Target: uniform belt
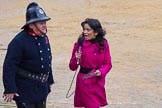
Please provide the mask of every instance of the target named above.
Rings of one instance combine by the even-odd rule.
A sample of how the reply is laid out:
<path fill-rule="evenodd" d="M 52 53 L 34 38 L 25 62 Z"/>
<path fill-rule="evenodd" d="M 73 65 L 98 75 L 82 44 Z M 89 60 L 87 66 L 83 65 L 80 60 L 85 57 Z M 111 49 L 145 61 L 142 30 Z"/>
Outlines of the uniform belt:
<path fill-rule="evenodd" d="M 20 67 L 17 73 L 22 76 L 27 78 L 39 81 L 44 82 L 46 82 L 48 78 L 49 74 L 50 73 L 46 74 L 42 74 L 44 73 L 40 74 L 36 74 L 32 73 L 29 71 L 25 70 L 21 68 Z"/>
<path fill-rule="evenodd" d="M 95 68 L 85 68 L 81 67 L 79 72 L 82 73 L 88 74 L 86 73 L 88 73 L 94 69 L 97 69 L 95 70 L 99 69 L 99 67 Z"/>

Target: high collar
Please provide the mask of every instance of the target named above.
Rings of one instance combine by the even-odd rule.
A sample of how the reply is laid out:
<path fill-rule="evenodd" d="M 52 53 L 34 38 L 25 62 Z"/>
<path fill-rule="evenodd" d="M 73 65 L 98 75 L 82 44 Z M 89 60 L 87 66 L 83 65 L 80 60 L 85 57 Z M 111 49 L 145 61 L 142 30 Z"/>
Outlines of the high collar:
<path fill-rule="evenodd" d="M 89 46 L 89 45 L 97 43 L 96 37 L 95 39 L 88 40 L 85 40 L 85 37 L 84 39 L 83 46 Z"/>
<path fill-rule="evenodd" d="M 97 42 L 97 41 L 96 37 L 95 39 L 88 40 L 93 44 Z"/>
<path fill-rule="evenodd" d="M 30 31 L 27 33 L 35 37 L 35 36 L 39 36 L 37 34 L 31 31 Z"/>
<path fill-rule="evenodd" d="M 36 33 L 32 31 L 28 31 L 28 34 L 35 37 L 35 36 L 38 37 L 44 37 L 44 35 L 40 36 L 36 34 Z"/>
<path fill-rule="evenodd" d="M 37 34 L 31 29 L 27 29 L 28 34 L 35 37 L 35 36 L 40 37 L 44 37 L 44 35 L 40 36 Z"/>
<path fill-rule="evenodd" d="M 92 44 L 90 41 L 86 40 L 84 40 L 83 45 L 84 46 L 88 46 Z"/>

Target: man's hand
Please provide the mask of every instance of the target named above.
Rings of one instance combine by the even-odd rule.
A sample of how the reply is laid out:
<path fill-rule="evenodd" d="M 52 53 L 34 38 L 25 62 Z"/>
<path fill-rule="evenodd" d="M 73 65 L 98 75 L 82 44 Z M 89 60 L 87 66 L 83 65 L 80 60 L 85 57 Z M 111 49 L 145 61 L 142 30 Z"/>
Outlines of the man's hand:
<path fill-rule="evenodd" d="M 11 102 L 13 100 L 14 96 L 20 96 L 16 93 L 12 93 L 8 94 L 5 94 L 3 95 L 4 101 L 9 102 Z"/>

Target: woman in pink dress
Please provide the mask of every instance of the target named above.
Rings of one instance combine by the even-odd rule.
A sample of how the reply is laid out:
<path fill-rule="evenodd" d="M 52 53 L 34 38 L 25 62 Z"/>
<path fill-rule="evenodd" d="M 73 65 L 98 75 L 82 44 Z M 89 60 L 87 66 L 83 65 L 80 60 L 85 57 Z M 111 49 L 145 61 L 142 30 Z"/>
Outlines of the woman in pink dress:
<path fill-rule="evenodd" d="M 82 29 L 83 27 L 83 32 L 81 36 L 79 37 L 78 42 L 75 43 L 74 46 L 71 59 L 70 58 L 69 68 L 73 71 L 77 70 L 77 69 L 80 64 L 80 69 L 77 75 L 75 92 L 74 99 L 74 107 L 81 108 L 81 107 L 88 108 L 97 108 L 108 105 L 105 88 L 105 77 L 112 67 L 111 59 L 108 41 L 104 38 L 106 32 L 102 27 L 100 22 L 96 19 L 87 18 L 84 22 L 81 23 Z"/>

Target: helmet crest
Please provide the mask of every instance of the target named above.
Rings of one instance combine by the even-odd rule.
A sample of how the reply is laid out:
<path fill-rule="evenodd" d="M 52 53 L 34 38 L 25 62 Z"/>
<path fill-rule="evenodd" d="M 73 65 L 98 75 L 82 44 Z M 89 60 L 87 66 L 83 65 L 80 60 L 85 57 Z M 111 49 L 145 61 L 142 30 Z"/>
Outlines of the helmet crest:
<path fill-rule="evenodd" d="M 27 6 L 27 10 L 32 7 L 37 6 L 39 5 L 35 2 L 33 2 L 31 3 Z"/>

